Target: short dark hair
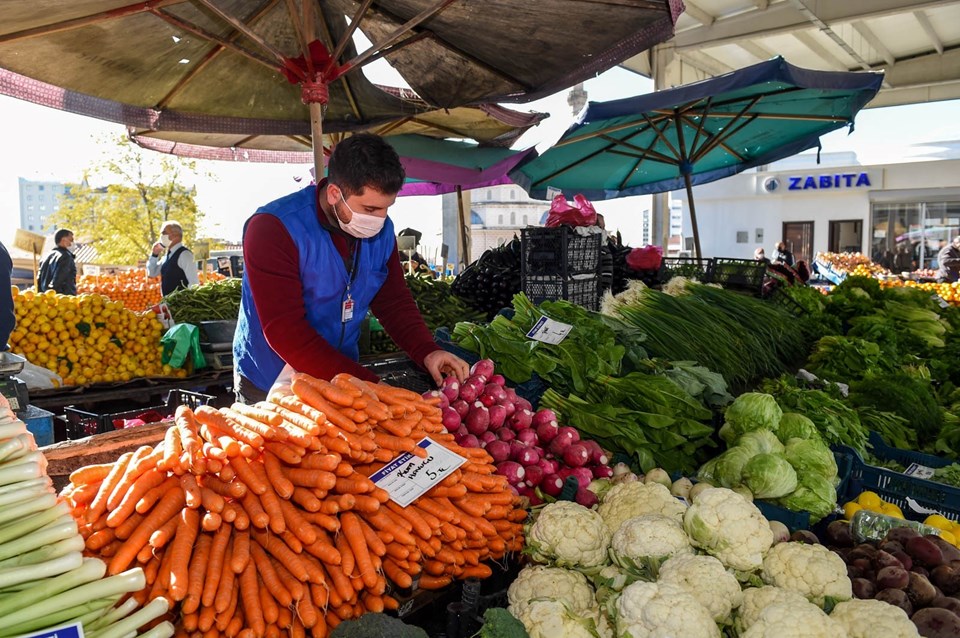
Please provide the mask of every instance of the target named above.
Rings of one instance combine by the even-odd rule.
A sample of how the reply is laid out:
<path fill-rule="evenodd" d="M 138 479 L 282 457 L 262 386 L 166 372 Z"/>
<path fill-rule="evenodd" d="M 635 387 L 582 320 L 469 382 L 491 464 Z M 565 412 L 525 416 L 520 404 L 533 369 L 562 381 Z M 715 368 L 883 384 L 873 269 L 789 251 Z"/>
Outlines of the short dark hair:
<path fill-rule="evenodd" d="M 382 193 L 393 194 L 399 192 L 403 185 L 405 177 L 405 171 L 395 150 L 379 136 L 367 133 L 359 133 L 340 142 L 335 146 L 328 163 L 328 181 L 340 187 L 347 196 L 359 193 L 366 187 L 370 187 Z"/>
<path fill-rule="evenodd" d="M 73 232 L 67 229 L 61 229 L 56 232 L 55 237 L 55 243 L 58 247 L 61 241 L 68 236 L 73 235 Z"/>

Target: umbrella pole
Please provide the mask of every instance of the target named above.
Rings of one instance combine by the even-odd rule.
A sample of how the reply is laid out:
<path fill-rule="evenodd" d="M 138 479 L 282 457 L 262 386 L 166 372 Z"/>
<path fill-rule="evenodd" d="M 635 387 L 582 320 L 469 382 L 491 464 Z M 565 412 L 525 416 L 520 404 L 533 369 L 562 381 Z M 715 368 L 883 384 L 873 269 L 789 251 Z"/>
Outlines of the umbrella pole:
<path fill-rule="evenodd" d="M 467 229 L 467 218 L 464 204 L 462 187 L 458 185 L 456 188 L 458 207 L 458 222 L 459 226 L 458 235 L 460 246 L 458 253 L 458 261 L 464 264 L 469 264 L 470 260 Z"/>
<path fill-rule="evenodd" d="M 692 230 L 693 232 L 696 258 L 702 258 L 701 246 L 700 242 L 698 226 L 693 195 L 691 177 L 689 172 L 685 172 L 684 175 L 685 186 L 690 210 Z"/>
<path fill-rule="evenodd" d="M 323 104 L 316 102 L 311 102 L 308 104 L 310 115 L 311 131 L 313 143 L 313 150 L 315 174 L 317 183 L 326 176 L 324 160 L 323 129 Z"/>

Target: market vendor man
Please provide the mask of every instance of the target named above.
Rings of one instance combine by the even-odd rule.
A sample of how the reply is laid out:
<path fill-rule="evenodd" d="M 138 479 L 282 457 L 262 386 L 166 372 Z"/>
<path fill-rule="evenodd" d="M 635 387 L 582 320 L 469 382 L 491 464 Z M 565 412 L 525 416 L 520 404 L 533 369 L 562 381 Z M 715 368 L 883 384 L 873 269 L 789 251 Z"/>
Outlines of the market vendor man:
<path fill-rule="evenodd" d="M 327 179 L 261 207 L 245 224 L 243 236 L 244 269 L 240 313 L 234 340 L 235 389 L 239 400 L 247 403 L 262 400 L 286 366 L 326 380 L 341 372 L 372 381 L 378 378 L 357 363 L 361 325 L 369 307 L 395 342 L 439 384 L 445 374 L 464 379 L 470 370 L 462 359 L 441 349 L 434 341 L 406 285 L 398 254 L 393 225 L 387 214 L 404 182 L 404 170 L 394 149 L 375 134 L 358 134 L 339 142 L 329 158 Z"/>

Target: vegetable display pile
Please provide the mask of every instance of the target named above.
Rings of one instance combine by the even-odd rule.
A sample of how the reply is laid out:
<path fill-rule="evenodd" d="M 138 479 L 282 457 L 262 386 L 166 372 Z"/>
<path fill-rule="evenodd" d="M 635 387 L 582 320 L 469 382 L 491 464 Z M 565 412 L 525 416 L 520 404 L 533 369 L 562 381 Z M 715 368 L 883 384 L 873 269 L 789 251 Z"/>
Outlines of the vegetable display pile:
<path fill-rule="evenodd" d="M 508 307 L 513 296 L 521 290 L 521 241 L 515 237 L 512 241 L 498 247 L 485 251 L 478 260 L 472 263 L 458 275 L 452 285 L 452 292 L 475 309 L 486 314 L 488 320 L 503 308 Z"/>
<path fill-rule="evenodd" d="M 440 391 L 434 391 L 425 396 L 438 397 L 443 414 L 443 422 L 448 431 L 453 432 L 459 445 L 470 448 L 483 447 L 497 465 L 497 470 L 532 505 L 539 505 L 547 498 L 559 496 L 569 476 L 577 481 L 576 501 L 584 506 L 597 503 L 594 493 L 587 489 L 594 478 L 610 478 L 614 471 L 608 464 L 609 456 L 596 441 L 582 439 L 576 428 L 559 426 L 556 415 L 552 410 L 542 409 L 534 413 L 529 402 L 507 387 L 503 376 L 495 373 L 493 362 L 487 359 L 478 361 L 471 369 L 471 375 L 461 384 L 453 377 L 448 377 Z"/>
<path fill-rule="evenodd" d="M 274 392 L 267 402 L 224 409 L 180 407 L 163 443 L 123 455 L 116 463 L 86 468 L 77 472 L 65 492 L 86 542 L 86 550 L 107 560 L 110 575 L 143 564 L 147 585 L 136 595 L 139 600 L 167 599 L 179 617 L 177 626 L 189 634 L 200 632 L 207 636 L 268 636 L 284 630 L 296 635 L 323 636 L 343 620 L 398 607 L 396 598 L 388 592 L 408 590 L 417 579 L 420 589 L 440 588 L 459 578 L 488 577 L 492 570 L 485 562 L 521 548 L 523 509 L 485 450 L 460 447 L 443 428 L 440 408 L 411 392 L 342 375 L 327 383 L 299 373 L 293 377 L 291 392 Z M 464 465 L 407 507 L 400 507 L 367 477 L 402 452 L 426 456 L 419 443 L 426 435 L 468 460 Z"/>
<path fill-rule="evenodd" d="M 708 487 L 683 499 L 674 498 L 662 484 L 631 482 L 609 488 L 596 511 L 565 501 L 544 506 L 528 530 L 526 550 L 537 564 L 526 566 L 508 590 L 509 611 L 522 622 L 531 638 L 591 638 L 677 636 L 688 638 L 719 638 L 724 635 L 752 638 L 812 637 L 817 638 L 865 638 L 879 635 L 915 638 L 920 635 L 904 611 L 880 601 L 856 600 L 843 558 L 823 547 L 793 540 L 765 519 L 752 503 L 729 489 Z"/>
<path fill-rule="evenodd" d="M 743 388 L 761 378 L 780 374 L 805 357 L 807 345 L 799 322 L 786 312 L 759 300 L 711 286 L 675 278 L 661 292 L 636 284 L 607 304 L 606 311 L 641 330 L 647 338 L 643 345 L 652 356 L 694 361 L 722 375 L 731 387 Z"/>
<path fill-rule="evenodd" d="M 239 314 L 241 295 L 241 279 L 231 278 L 220 281 L 215 281 L 197 286 L 176 290 L 162 299 L 167 304 L 175 320 L 181 323 L 197 323 L 201 321 L 222 320 L 236 320 Z"/>
<path fill-rule="evenodd" d="M 174 634 L 174 624 L 161 619 L 168 611 L 167 600 L 158 600 L 141 608 L 139 602 L 128 596 L 145 585 L 144 571 L 138 567 L 104 577 L 108 566 L 100 559 L 83 557 L 84 541 L 66 503 L 57 499 L 46 471 L 46 459 L 37 449 L 33 436 L 11 410 L 6 399 L 0 395 L 0 619 L 0 636 L 5 638 L 45 630 L 64 624 L 81 623 L 85 635 L 94 638 L 121 638 L 125 637 L 168 638 Z"/>

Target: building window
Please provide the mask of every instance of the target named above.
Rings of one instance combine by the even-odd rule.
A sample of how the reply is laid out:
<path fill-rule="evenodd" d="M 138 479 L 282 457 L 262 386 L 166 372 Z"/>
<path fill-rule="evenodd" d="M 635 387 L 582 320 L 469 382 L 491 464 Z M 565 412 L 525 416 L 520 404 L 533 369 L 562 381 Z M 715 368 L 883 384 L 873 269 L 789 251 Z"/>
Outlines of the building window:
<path fill-rule="evenodd" d="M 749 231 L 737 231 L 736 236 L 736 242 L 739 244 L 744 244 L 748 243 L 749 237 Z"/>
<path fill-rule="evenodd" d="M 28 201 L 32 201 L 33 197 L 33 196 L 28 194 L 26 197 L 27 202 Z"/>
<path fill-rule="evenodd" d="M 511 210 L 510 217 L 510 225 L 515 227 L 516 223 L 516 213 L 512 211 Z"/>
<path fill-rule="evenodd" d="M 525 215 L 523 217 L 523 225 L 528 225 L 528 217 L 529 216 Z"/>
<path fill-rule="evenodd" d="M 510 198 L 511 200 L 515 200 L 517 194 L 515 189 L 511 189 L 510 192 Z"/>
<path fill-rule="evenodd" d="M 486 193 L 486 198 L 487 200 L 491 200 L 493 199 L 492 190 L 490 189 L 488 189 Z"/>
<path fill-rule="evenodd" d="M 43 191 L 45 190 L 45 186 L 43 185 L 38 185 L 38 189 L 39 191 Z"/>
<path fill-rule="evenodd" d="M 32 231 L 34 230 L 34 226 L 33 225 L 29 225 L 29 230 Z"/>
<path fill-rule="evenodd" d="M 39 208 L 41 211 L 45 211 L 46 209 L 46 205 L 44 204 L 40 204 Z"/>
<path fill-rule="evenodd" d="M 501 213 L 498 217 L 498 225 L 500 225 L 502 226 L 504 222 L 504 217 Z"/>
<path fill-rule="evenodd" d="M 960 229 L 960 201 L 930 203 L 924 202 L 894 203 L 877 203 L 872 206 L 871 227 L 871 257 L 878 263 L 890 264 L 890 268 L 898 271 L 938 267 L 937 258 L 939 250 L 950 242 Z"/>

